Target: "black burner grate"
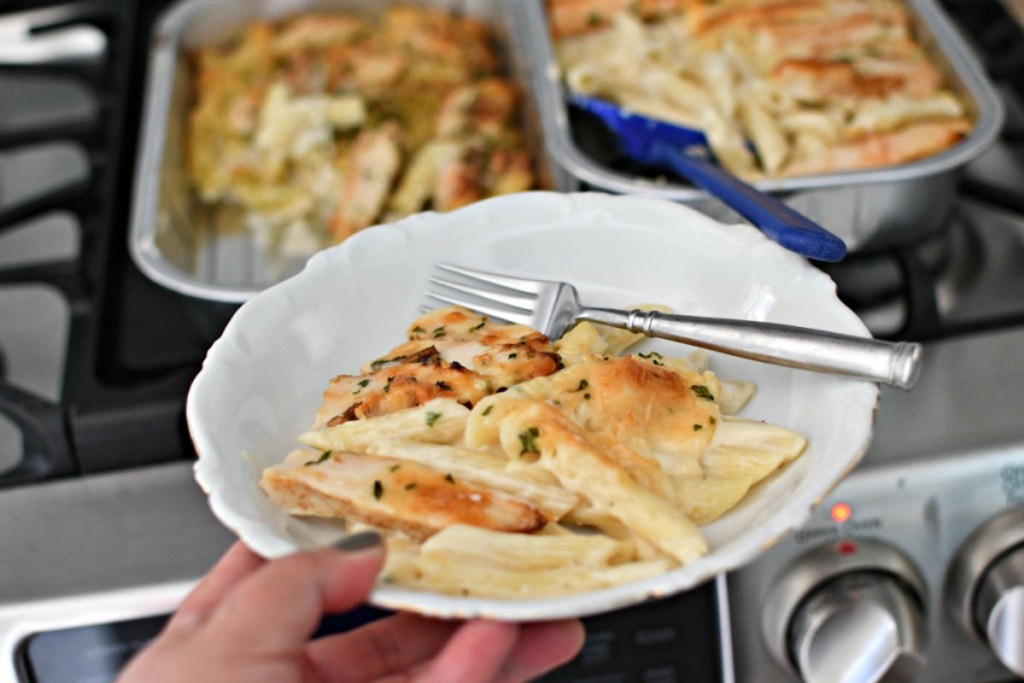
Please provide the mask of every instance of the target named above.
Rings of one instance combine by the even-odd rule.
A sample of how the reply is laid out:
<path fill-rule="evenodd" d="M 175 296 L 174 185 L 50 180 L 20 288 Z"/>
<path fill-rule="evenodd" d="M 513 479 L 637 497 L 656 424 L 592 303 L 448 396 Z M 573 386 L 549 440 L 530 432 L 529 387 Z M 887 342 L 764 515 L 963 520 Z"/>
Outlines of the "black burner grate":
<path fill-rule="evenodd" d="M 103 58 L 85 63 L 0 65 L 0 70 L 33 76 L 72 78 L 93 93 L 100 111 L 90 122 L 0 133 L 0 151 L 10 151 L 41 142 L 72 142 L 86 152 L 90 171 L 88 178 L 0 211 L 0 231 L 15 228 L 48 212 L 61 211 L 74 215 L 81 229 L 79 254 L 71 260 L 0 268 L 0 284 L 45 284 L 58 290 L 70 304 L 71 320 L 62 396 L 57 405 L 0 380 L 0 410 L 22 430 L 24 456 L 21 465 L 0 475 L 0 486 L 20 484 L 45 478 L 116 469 L 194 457 L 183 423 L 184 396 L 210 343 L 223 323 L 223 311 L 205 311 L 151 283 L 136 270 L 127 252 L 127 230 L 150 25 L 164 3 L 102 0 L 62 5 L 36 2 L 9 2 L 3 6 L 4 13 L 27 11 L 46 30 L 74 25 L 96 26 L 108 39 Z M 47 21 L 59 15 L 59 23 Z"/>

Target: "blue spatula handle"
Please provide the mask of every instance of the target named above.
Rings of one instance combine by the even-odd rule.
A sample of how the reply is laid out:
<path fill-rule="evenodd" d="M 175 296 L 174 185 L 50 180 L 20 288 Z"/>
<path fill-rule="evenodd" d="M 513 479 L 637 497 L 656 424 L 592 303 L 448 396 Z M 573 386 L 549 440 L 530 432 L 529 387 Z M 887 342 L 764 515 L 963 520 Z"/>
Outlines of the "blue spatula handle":
<path fill-rule="evenodd" d="M 648 152 L 647 160 L 661 165 L 687 179 L 722 201 L 750 221 L 771 239 L 789 250 L 814 260 L 833 262 L 841 260 L 846 255 L 846 245 L 841 239 L 772 196 L 760 191 L 740 180 L 714 163 L 688 156 L 675 147 L 655 142 Z"/>

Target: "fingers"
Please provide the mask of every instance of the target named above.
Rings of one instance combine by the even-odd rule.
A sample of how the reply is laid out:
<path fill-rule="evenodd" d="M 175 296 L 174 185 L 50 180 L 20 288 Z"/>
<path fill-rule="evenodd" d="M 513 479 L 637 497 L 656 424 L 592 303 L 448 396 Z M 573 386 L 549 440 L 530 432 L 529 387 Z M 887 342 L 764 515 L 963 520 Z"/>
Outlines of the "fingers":
<path fill-rule="evenodd" d="M 424 672 L 416 680 L 420 683 L 453 683 L 491 681 L 497 678 L 516 645 L 519 635 L 520 628 L 517 624 L 487 621 L 470 621 L 463 624 L 453 635 L 445 647 Z"/>
<path fill-rule="evenodd" d="M 357 551 L 342 553 L 332 549 L 297 554 L 273 561 L 246 577 L 221 603 L 207 621 L 207 629 L 216 633 L 225 646 L 243 648 L 247 651 L 271 656 L 275 653 L 293 652 L 302 647 L 315 630 L 324 614 L 349 610 L 363 603 L 371 590 L 384 559 L 384 549 L 378 535 L 374 545 Z"/>
<path fill-rule="evenodd" d="M 318 639 L 307 647 L 307 655 L 314 668 L 326 683 L 348 683 L 356 681 L 375 680 L 402 673 L 434 657 L 461 623 L 430 619 L 407 613 L 401 613 L 371 623 L 349 632 Z"/>
<path fill-rule="evenodd" d="M 167 629 L 190 628 L 204 622 L 227 594 L 245 578 L 264 565 L 265 561 L 240 542 L 235 542 L 224 555 L 183 601 L 168 623 Z"/>
<path fill-rule="evenodd" d="M 581 622 L 577 620 L 561 621 L 523 625 L 515 649 L 510 655 L 498 679 L 502 683 L 516 683 L 533 679 L 573 659 L 580 651 L 584 643 L 585 631 Z"/>

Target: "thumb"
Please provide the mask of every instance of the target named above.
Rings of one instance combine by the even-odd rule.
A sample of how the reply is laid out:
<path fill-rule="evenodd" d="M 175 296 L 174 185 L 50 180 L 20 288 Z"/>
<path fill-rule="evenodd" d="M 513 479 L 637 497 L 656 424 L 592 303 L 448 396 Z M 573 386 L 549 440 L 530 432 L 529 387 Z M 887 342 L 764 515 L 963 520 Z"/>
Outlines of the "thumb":
<path fill-rule="evenodd" d="M 304 645 L 327 613 L 347 611 L 363 603 L 371 591 L 384 560 L 384 547 L 381 537 L 372 531 L 347 537 L 344 541 L 352 550 L 327 549 L 296 554 L 271 561 L 258 571 L 245 578 L 219 606 L 208 622 L 210 632 L 218 634 L 225 646 L 252 652 L 278 652 L 294 650 Z"/>

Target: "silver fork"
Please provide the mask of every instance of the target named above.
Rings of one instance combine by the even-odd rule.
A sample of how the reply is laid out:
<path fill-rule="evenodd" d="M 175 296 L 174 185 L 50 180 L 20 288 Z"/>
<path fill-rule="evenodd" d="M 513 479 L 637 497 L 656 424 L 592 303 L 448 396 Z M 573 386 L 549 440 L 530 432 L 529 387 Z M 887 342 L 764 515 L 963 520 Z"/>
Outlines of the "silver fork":
<path fill-rule="evenodd" d="M 475 270 L 455 265 L 438 263 L 434 266 L 441 271 L 461 276 L 462 280 L 431 277 L 427 296 L 443 303 L 459 305 L 498 319 L 530 326 L 556 339 L 578 322 L 589 321 L 755 360 L 814 371 L 846 375 L 908 389 L 913 386 L 919 373 L 922 351 L 921 344 L 908 342 L 889 342 L 787 325 L 772 323 L 591 307 L 582 305 L 575 288 L 570 283 L 520 278 Z"/>

